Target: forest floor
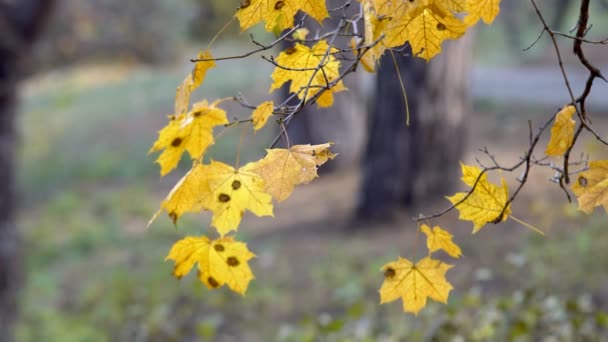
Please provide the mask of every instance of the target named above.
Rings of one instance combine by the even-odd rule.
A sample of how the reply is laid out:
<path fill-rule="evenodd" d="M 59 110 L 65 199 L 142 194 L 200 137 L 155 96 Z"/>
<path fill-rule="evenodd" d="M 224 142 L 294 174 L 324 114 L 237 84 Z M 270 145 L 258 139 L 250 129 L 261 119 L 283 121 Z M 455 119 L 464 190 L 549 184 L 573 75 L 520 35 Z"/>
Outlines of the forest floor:
<path fill-rule="evenodd" d="M 170 276 L 172 265 L 163 261 L 172 242 L 186 235 L 206 233 L 210 216 L 189 214 L 176 229 L 165 217 L 146 230 L 147 221 L 187 164 L 160 182 L 153 156 L 145 155 L 171 107 L 174 88 L 186 72 L 182 70 L 96 66 L 50 74 L 26 84 L 22 122 L 24 140 L 20 173 L 24 201 L 20 222 L 25 236 L 28 280 L 19 335 L 21 340 L 99 341 L 104 340 L 244 340 L 426 340 L 457 336 L 476 340 L 553 335 L 562 338 L 596 335 L 608 326 L 608 295 L 606 213 L 586 216 L 577 211 L 556 185 L 548 181 L 551 171 L 535 168 L 529 183 L 513 207 L 513 215 L 547 232 L 544 238 L 510 219 L 471 236 L 472 226 L 451 213 L 433 222 L 451 231 L 464 251 L 463 259 L 445 261 L 456 265 L 447 274 L 454 287 L 447 307 L 433 302 L 417 317 L 403 313 L 399 302 L 380 306 L 377 290 L 382 282 L 381 265 L 400 256 L 411 258 L 424 255 L 424 243 L 410 217 L 444 208 L 448 203 L 440 193 L 433 204 L 398 214 L 394 221 L 352 229 L 360 178 L 357 167 L 323 176 L 306 186 L 300 186 L 289 200 L 275 206 L 275 218 L 257 218 L 247 213 L 238 234 L 258 256 L 251 263 L 256 276 L 244 299 L 224 289 L 210 292 L 191 275 L 178 282 Z M 470 119 L 469 151 L 463 161 L 473 164 L 477 149 L 485 146 L 507 164 L 517 161 L 527 142 L 529 119 L 538 125 L 567 100 L 549 106 L 519 102 L 500 103 L 486 98 L 476 101 L 476 111 Z M 222 74 L 210 72 L 201 94 L 215 98 L 233 95 L 235 89 L 258 89 L 264 78 L 233 63 Z M 212 152 L 215 159 L 233 161 L 239 132 L 221 140 Z M 242 159 L 258 153 L 274 135 L 270 132 L 256 135 L 256 142 L 244 147 Z M 586 139 L 578 150 L 606 160 L 607 155 L 592 139 Z M 599 131 L 608 131 L 606 116 L 597 114 Z M 515 174 L 503 174 L 513 188 Z M 542 154 L 546 140 L 542 140 L 537 153 Z M 242 109 L 231 107 L 237 113 L 247 115 Z"/>

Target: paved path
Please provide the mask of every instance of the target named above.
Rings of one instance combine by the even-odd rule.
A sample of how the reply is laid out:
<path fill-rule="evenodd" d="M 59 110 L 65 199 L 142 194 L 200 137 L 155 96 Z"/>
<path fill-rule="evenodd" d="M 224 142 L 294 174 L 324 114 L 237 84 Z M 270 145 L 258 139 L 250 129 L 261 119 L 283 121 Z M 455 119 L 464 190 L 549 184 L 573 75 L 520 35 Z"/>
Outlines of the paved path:
<path fill-rule="evenodd" d="M 566 89 L 561 73 L 557 66 L 492 67 L 478 66 L 474 67 L 472 89 L 475 99 L 487 99 L 501 103 L 509 102 L 556 107 L 568 102 L 570 98 Z M 596 80 L 591 94 L 588 100 L 589 109 L 597 111 L 608 111 L 608 84 L 602 80 Z M 575 95 L 580 94 L 585 84 L 587 75 L 584 69 L 569 67 L 566 71 Z M 600 68 L 604 74 L 608 76 L 608 64 Z"/>

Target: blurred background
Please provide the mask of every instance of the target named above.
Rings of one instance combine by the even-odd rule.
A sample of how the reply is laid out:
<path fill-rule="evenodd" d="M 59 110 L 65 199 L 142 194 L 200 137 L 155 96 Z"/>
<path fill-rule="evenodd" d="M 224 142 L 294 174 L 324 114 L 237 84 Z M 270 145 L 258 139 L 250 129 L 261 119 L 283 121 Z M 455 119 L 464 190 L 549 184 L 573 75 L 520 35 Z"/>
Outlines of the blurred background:
<path fill-rule="evenodd" d="M 492 26 L 480 25 L 458 44 L 446 44 L 443 55 L 428 65 L 402 57 L 400 64 L 412 110 L 412 126 L 405 127 L 403 101 L 392 61 L 385 62 L 377 77 L 357 70 L 347 85 L 352 92 L 338 94 L 336 108 L 300 115 L 290 129 L 292 142 L 334 142 L 339 155 L 312 184 L 300 187 L 289 200 L 276 206 L 274 219 L 246 215 L 238 234 L 258 256 L 251 264 L 256 276 L 244 298 L 223 289 L 210 292 L 192 274 L 178 281 L 171 276 L 172 264 L 163 261 L 172 243 L 186 235 L 208 233 L 209 215 L 186 215 L 176 228 L 165 216 L 146 230 L 146 224 L 168 192 L 189 167 L 184 157 L 180 168 L 161 180 L 154 156 L 146 153 L 173 109 L 175 88 L 192 68 L 190 61 L 232 16 L 240 1 L 207 0 L 147 1 L 98 0 L 12 1 L 0 1 L 0 109 L 0 192 L 1 245 L 0 252 L 0 340 L 10 340 L 10 329 L 18 341 L 256 341 L 369 340 L 393 341 L 600 340 L 608 335 L 608 219 L 603 209 L 589 216 L 577 211 L 550 179 L 551 169 L 533 169 L 532 179 L 512 207 L 514 215 L 547 232 L 544 238 L 511 220 L 471 236 L 471 224 L 457 220 L 457 212 L 433 221 L 453 233 L 464 255 L 447 274 L 454 287 L 447 307 L 433 302 L 416 317 L 403 313 L 400 301 L 380 306 L 377 290 L 382 282 L 381 266 L 399 255 L 410 258 L 425 247 L 410 217 L 433 212 L 450 205 L 443 197 L 461 189 L 459 162 L 474 163 L 484 145 L 506 165 L 516 162 L 528 145 L 528 119 L 538 126 L 569 100 L 547 36 L 523 52 L 537 37 L 541 27 L 528 2 L 503 1 L 503 12 Z M 257 55 L 247 60 L 219 62 L 192 99 L 215 99 L 243 93 L 254 105 L 278 95 L 267 95 L 272 67 Z M 578 1 L 556 0 L 541 8 L 555 29 L 567 31 L 576 25 Z M 240 34 L 234 21 L 213 47 L 213 56 L 227 56 L 255 49 L 247 33 Z M 599 133 L 608 131 L 608 86 L 598 81 L 591 95 L 589 110 Z M 258 134 L 247 134 L 241 160 L 259 159 L 278 132 L 269 127 Z M 234 161 L 241 129 L 233 129 L 223 136 L 209 153 L 211 158 L 229 163 Z M 582 90 L 586 75 L 571 53 L 570 40 L 559 41 L 576 94 Z M 608 36 L 608 6 L 593 1 L 591 40 Z M 608 150 L 586 136 L 574 152 L 607 160 Z M 603 70 L 608 70 L 608 46 L 585 46 L 589 59 Z M 228 103 L 228 116 L 246 118 L 250 110 Z M 252 31 L 258 41 L 270 42 L 273 38 L 257 27 Z M 513 188 L 519 174 L 503 174 Z M 537 150 L 542 155 L 546 138 Z"/>

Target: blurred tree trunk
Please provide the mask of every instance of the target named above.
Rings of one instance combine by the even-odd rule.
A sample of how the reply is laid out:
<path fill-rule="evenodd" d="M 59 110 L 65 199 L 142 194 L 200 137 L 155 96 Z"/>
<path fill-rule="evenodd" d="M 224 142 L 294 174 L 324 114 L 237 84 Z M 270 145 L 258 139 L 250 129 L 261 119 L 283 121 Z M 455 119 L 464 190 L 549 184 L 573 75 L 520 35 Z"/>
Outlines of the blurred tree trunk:
<path fill-rule="evenodd" d="M 24 264 L 19 233 L 15 224 L 15 156 L 17 141 L 15 122 L 17 106 L 17 83 L 22 72 L 21 68 L 23 59 L 27 57 L 32 43 L 37 36 L 51 9 L 54 1 L 48 0 L 21 0 L 10 2 L 0 2 L 0 341 L 11 341 L 15 338 L 13 332 L 18 313 L 18 304 L 19 290 L 23 284 Z"/>
<path fill-rule="evenodd" d="M 406 112 L 403 96 L 392 57 L 386 54 L 382 59 L 376 83 L 376 93 L 372 103 L 372 111 L 369 118 L 367 147 L 364 156 L 362 185 L 356 218 L 363 221 L 376 220 L 390 220 L 395 210 L 404 206 L 419 205 L 431 199 L 440 199 L 451 191 L 453 182 L 459 178 L 459 161 L 462 157 L 466 137 L 465 116 L 470 113 L 469 88 L 473 33 L 469 33 L 458 41 L 445 43 L 443 52 L 429 63 L 417 58 L 396 56 L 400 72 L 404 80 L 410 111 L 410 127 L 406 126 Z"/>

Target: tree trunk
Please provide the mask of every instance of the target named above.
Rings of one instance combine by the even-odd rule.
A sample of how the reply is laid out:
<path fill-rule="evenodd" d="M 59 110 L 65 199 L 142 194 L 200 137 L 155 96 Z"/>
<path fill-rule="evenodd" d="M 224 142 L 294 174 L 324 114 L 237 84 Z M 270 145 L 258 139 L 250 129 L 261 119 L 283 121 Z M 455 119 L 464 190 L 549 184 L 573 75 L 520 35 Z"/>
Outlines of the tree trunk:
<path fill-rule="evenodd" d="M 23 281 L 24 267 L 20 236 L 15 224 L 15 156 L 17 140 L 15 124 L 17 96 L 17 86 L 21 64 L 49 12 L 53 2 L 49 0 L 21 0 L 17 2 L 0 3 L 0 341 L 12 341 L 14 337 L 14 326 L 18 316 L 18 304 L 19 290 L 22 286 Z"/>
<path fill-rule="evenodd" d="M 470 64 L 472 57 L 472 35 L 470 31 L 466 36 L 455 42 L 445 42 L 443 52 L 429 63 L 417 58 L 397 56 L 399 71 L 404 79 L 410 112 L 410 126 L 406 126 L 406 111 L 402 92 L 391 55 L 385 55 L 382 59 L 376 83 L 376 90 L 368 127 L 368 140 L 363 163 L 363 178 L 356 218 L 363 221 L 376 220 L 390 220 L 396 209 L 406 206 L 419 205 L 430 200 L 437 200 L 448 194 L 459 174 L 459 161 L 462 156 L 466 138 L 465 115 L 470 112 L 469 90 Z"/>

